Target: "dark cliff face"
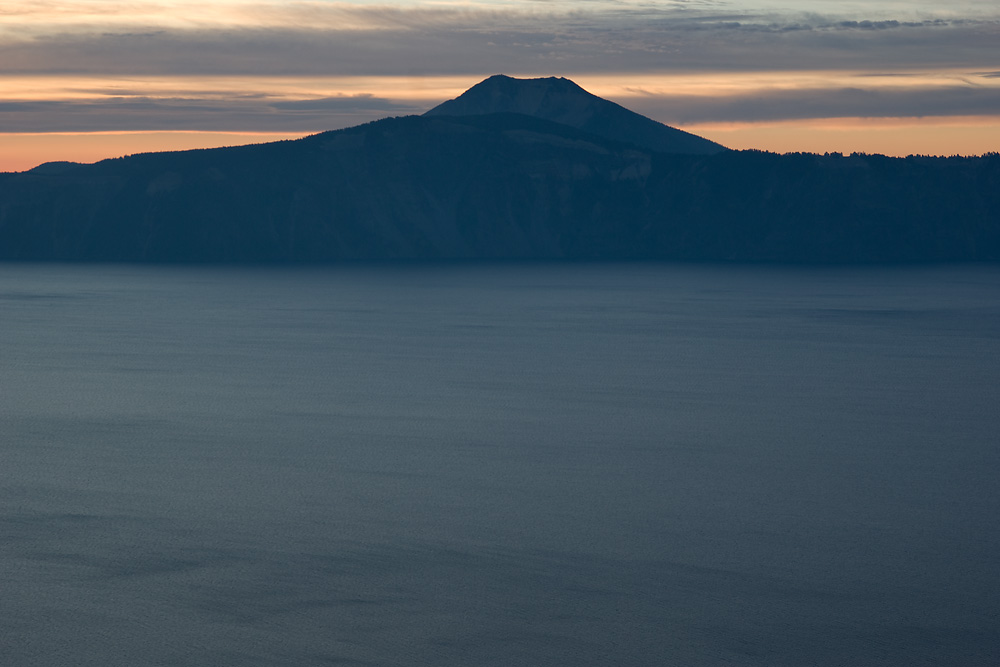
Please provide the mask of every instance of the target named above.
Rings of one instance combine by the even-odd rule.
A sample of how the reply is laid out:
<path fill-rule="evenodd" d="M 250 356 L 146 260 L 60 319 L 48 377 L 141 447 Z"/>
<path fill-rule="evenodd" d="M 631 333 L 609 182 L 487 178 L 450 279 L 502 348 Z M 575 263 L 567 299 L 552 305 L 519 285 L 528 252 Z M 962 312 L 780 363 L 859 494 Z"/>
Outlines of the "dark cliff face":
<path fill-rule="evenodd" d="M 474 86 L 457 98 L 445 102 L 424 114 L 434 116 L 450 115 L 455 116 L 482 115 L 494 113 L 519 113 L 567 125 L 611 140 L 625 142 L 658 152 L 708 155 L 726 150 L 723 146 L 698 136 L 667 126 L 591 94 L 570 80 L 562 78 L 517 79 L 502 75 L 496 75 Z"/>

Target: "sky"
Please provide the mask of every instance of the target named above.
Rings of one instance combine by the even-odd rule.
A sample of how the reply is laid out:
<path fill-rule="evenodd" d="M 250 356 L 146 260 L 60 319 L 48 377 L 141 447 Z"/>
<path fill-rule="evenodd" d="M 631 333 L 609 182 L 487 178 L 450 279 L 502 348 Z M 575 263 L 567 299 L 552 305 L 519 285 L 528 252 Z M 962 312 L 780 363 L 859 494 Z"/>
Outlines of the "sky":
<path fill-rule="evenodd" d="M 594 93 L 662 122 L 705 136 L 732 148 L 821 152 L 953 155 L 1000 151 L 1000 2 L 989 0 L 924 1 L 758 0 L 368 0 L 4 0 L 0 6 L 0 171 L 22 170 L 50 160 L 91 161 L 139 152 L 253 143 L 300 136 L 391 116 L 421 113 L 497 72 L 520 77 L 566 76 Z"/>

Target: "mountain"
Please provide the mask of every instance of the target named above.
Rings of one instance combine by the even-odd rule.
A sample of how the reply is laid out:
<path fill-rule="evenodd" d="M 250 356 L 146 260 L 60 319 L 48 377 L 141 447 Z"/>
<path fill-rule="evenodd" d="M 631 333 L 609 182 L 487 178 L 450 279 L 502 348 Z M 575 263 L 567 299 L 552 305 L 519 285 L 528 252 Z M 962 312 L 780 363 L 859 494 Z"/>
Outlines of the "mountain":
<path fill-rule="evenodd" d="M 702 261 L 863 262 L 1000 261 L 1000 154 L 971 158 L 891 158 L 875 155 L 789 155 L 726 150 L 713 154 L 671 153 L 519 112 L 478 115 L 432 115 L 391 118 L 297 140 L 230 148 L 142 154 L 85 165 L 58 162 L 26 172 L 0 174 L 0 260 L 163 262 L 335 262 L 349 260 L 530 258 L 551 259 L 648 259 Z"/>
<path fill-rule="evenodd" d="M 555 77 L 531 79 L 518 79 L 503 75 L 494 75 L 471 88 L 457 98 L 445 102 L 426 112 L 427 116 L 463 116 L 499 113 L 517 113 L 544 119 L 573 127 L 611 140 L 625 142 L 657 152 L 707 155 L 721 152 L 727 149 L 714 142 L 668 126 L 626 109 L 617 104 L 593 95 L 568 79 Z"/>
<path fill-rule="evenodd" d="M 603 252 L 631 254 L 633 226 L 642 218 L 643 183 L 650 170 L 651 154 L 540 119 L 510 113 L 464 118 L 414 116 L 389 119 L 293 141 L 229 148 L 136 155 L 67 170 L 0 174 L 0 259 L 36 259 L 180 262 L 322 262 L 346 259 L 535 258 L 598 256 Z"/>

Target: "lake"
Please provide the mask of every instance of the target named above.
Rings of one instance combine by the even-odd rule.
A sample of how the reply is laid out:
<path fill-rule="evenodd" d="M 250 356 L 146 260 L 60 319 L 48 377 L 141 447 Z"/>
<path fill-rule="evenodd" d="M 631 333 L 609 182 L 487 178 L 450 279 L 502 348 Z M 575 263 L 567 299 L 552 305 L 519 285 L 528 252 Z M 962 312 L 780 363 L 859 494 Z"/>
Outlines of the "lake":
<path fill-rule="evenodd" d="M 345 266 L 325 269 L 167 267 L 0 264 L 0 664 L 21 666 L 522 665 L 814 665 L 997 665 L 1000 659 L 1000 267 L 811 268 L 650 264 L 525 264 Z"/>

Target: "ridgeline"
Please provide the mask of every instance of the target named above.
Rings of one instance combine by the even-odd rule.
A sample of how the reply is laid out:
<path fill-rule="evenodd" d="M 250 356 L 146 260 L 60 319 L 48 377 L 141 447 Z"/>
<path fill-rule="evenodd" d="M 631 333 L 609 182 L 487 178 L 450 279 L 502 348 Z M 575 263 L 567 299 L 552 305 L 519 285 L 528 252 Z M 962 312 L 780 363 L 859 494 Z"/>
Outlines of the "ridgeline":
<path fill-rule="evenodd" d="M 943 158 L 788 154 L 728 150 L 712 142 L 662 125 L 590 94 L 566 79 L 519 80 L 497 75 L 422 116 L 391 118 L 297 140 L 240 147 L 134 155 L 87 165 L 51 162 L 26 172 L 0 174 L 0 260 L 280 263 L 407 259 L 660 259 L 665 260 L 818 263 L 1000 261 L 1000 155 Z"/>

